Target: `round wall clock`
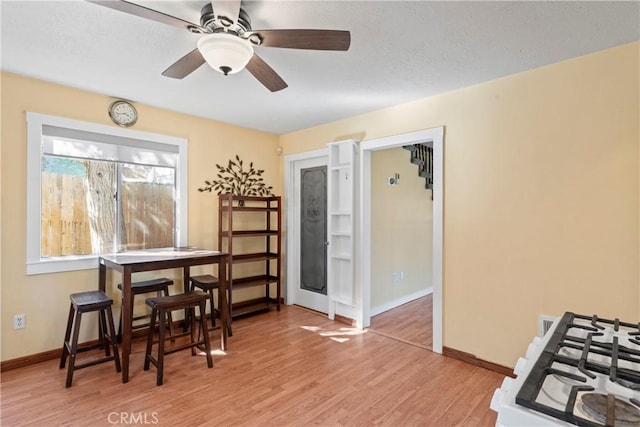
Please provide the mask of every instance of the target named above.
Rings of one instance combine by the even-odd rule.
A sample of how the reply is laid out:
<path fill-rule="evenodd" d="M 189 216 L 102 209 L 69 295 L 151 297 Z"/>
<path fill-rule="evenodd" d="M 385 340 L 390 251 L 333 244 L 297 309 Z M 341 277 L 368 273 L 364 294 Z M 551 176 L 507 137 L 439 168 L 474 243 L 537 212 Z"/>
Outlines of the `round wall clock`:
<path fill-rule="evenodd" d="M 137 111 L 133 105 L 130 102 L 122 100 L 117 100 L 110 105 L 108 111 L 110 117 L 114 123 L 118 125 L 123 127 L 127 127 L 131 126 L 136 123 L 137 119 Z"/>

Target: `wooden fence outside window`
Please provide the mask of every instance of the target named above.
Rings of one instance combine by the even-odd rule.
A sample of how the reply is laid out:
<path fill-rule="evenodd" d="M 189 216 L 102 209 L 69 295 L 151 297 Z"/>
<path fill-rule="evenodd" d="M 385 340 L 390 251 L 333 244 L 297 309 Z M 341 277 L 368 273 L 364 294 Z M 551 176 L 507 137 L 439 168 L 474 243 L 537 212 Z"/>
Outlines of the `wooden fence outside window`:
<path fill-rule="evenodd" d="M 99 252 L 92 249 L 92 228 L 89 205 L 87 198 L 88 184 L 84 177 L 65 174 L 42 172 L 41 220 L 41 257 L 89 254 Z M 121 188 L 123 227 L 122 248 L 131 249 L 174 246 L 174 189 L 172 185 L 142 182 L 125 182 Z M 105 224 L 104 229 L 114 230 L 115 218 L 98 218 L 93 227 L 97 233 L 101 223 Z M 111 220 L 110 226 L 105 225 Z"/>

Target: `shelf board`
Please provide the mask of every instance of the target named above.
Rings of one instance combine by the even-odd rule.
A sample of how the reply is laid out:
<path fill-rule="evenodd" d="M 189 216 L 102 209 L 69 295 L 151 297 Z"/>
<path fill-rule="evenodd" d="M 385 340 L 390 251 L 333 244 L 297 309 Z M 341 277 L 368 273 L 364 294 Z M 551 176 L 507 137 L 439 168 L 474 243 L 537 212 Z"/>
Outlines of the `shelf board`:
<path fill-rule="evenodd" d="M 277 259 L 279 254 L 273 253 L 250 253 L 246 254 L 232 255 L 230 256 L 231 260 L 230 262 L 234 264 L 239 263 L 248 262 L 261 261 L 273 259 Z"/>
<path fill-rule="evenodd" d="M 346 232 L 331 232 L 331 235 L 337 237 L 351 237 L 352 235 L 352 233 Z"/>
<path fill-rule="evenodd" d="M 278 282 L 279 280 L 278 276 L 268 275 L 259 275 L 257 276 L 253 276 L 238 278 L 234 278 L 232 281 L 232 288 L 235 289 L 246 288 L 260 286 L 264 286 L 268 284 Z"/>
<path fill-rule="evenodd" d="M 272 208 L 265 207 L 245 206 L 239 207 L 241 206 L 232 206 L 232 210 L 235 212 L 277 212 L 279 208 L 275 207 L 270 207 Z M 228 206 L 223 205 L 223 210 L 228 210 Z"/>
<path fill-rule="evenodd" d="M 276 212 L 280 209 L 281 198 L 277 196 L 261 197 L 263 196 L 240 196 L 225 194 L 219 196 L 220 204 L 219 208 L 224 212 Z M 239 201 L 244 201 L 244 206 L 239 206 Z"/>
<path fill-rule="evenodd" d="M 333 254 L 335 255 L 331 255 L 332 260 L 333 259 L 346 260 L 351 260 L 351 256 L 347 254 Z"/>
<path fill-rule="evenodd" d="M 245 315 L 261 311 L 265 311 L 269 310 L 272 304 L 276 304 L 271 299 L 267 298 L 261 298 L 261 299 L 244 302 L 236 304 L 233 304 L 232 313 L 232 317 L 236 317 Z"/>
<path fill-rule="evenodd" d="M 241 230 L 239 231 L 233 231 L 232 233 L 233 237 L 251 237 L 272 236 L 276 236 L 279 232 L 276 230 Z M 224 231 L 220 233 L 222 237 L 229 237 L 230 231 Z"/>
<path fill-rule="evenodd" d="M 251 202 L 256 201 L 264 202 L 265 201 L 275 201 L 281 198 L 278 196 L 246 196 L 227 194 L 223 194 L 219 196 L 221 200 L 242 200 Z"/>
<path fill-rule="evenodd" d="M 332 215 L 341 216 L 347 216 L 351 215 L 351 211 L 333 211 L 329 213 Z"/>

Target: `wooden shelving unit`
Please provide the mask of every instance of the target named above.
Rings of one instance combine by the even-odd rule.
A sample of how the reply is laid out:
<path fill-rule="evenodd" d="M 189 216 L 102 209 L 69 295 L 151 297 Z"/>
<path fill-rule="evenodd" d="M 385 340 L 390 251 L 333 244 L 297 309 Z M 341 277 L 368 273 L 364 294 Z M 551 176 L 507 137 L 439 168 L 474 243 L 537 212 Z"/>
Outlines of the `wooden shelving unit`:
<path fill-rule="evenodd" d="M 273 304 L 280 311 L 281 291 L 281 227 L 282 213 L 280 196 L 266 197 L 244 196 L 237 196 L 229 194 L 221 194 L 219 198 L 218 227 L 218 246 L 219 250 L 229 253 L 228 270 L 227 274 L 229 295 L 228 300 L 232 318 L 260 311 L 269 310 Z M 258 299 L 233 304 L 233 290 L 264 286 L 264 296 Z M 262 239 L 260 252 L 240 253 L 233 243 L 239 239 Z M 234 272 L 234 264 L 251 263 L 261 264 L 261 273 L 248 276 L 242 276 Z M 270 290 L 273 284 L 276 288 L 276 299 L 272 298 Z M 248 223 L 252 227 L 258 223 L 262 226 L 258 228 L 247 228 Z"/>

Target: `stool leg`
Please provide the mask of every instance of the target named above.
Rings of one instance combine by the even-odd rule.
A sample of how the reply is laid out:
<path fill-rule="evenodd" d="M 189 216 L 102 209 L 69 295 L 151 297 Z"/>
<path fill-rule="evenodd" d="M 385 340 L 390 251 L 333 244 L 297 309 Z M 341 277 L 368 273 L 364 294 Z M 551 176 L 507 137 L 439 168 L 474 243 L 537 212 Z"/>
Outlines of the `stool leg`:
<path fill-rule="evenodd" d="M 106 332 L 105 327 L 106 327 L 106 323 L 104 320 L 102 315 L 101 315 L 103 311 L 99 309 L 98 316 L 98 341 L 100 345 L 99 347 L 100 349 L 105 348 L 105 355 L 109 356 L 109 351 L 107 346 L 104 340 L 104 336 Z"/>
<path fill-rule="evenodd" d="M 111 345 L 112 349 L 114 353 L 114 359 L 116 367 L 116 372 L 121 372 L 121 367 L 119 354 L 117 344 L 117 340 L 114 322 L 113 319 L 111 307 L 110 306 L 106 308 L 108 318 L 109 334 L 109 341 Z"/>
<path fill-rule="evenodd" d="M 153 308 L 152 311 L 149 329 L 147 337 L 147 341 L 145 353 L 144 370 L 149 370 L 150 359 L 153 342 L 153 337 L 155 329 L 155 323 L 158 313 L 156 308 Z"/>
<path fill-rule="evenodd" d="M 172 315 L 171 312 L 168 312 L 167 315 L 167 319 L 169 336 L 173 337 L 174 336 L 173 325 Z M 171 341 L 174 342 L 176 338 L 172 338 Z"/>
<path fill-rule="evenodd" d="M 199 340 L 199 335 L 201 331 L 200 326 L 204 317 L 202 309 L 202 305 L 200 303 L 201 316 L 198 325 L 197 333 L 198 335 L 196 339 L 196 324 L 197 318 L 196 320 L 195 306 L 187 308 L 191 314 L 190 319 L 190 339 L 192 344 Z M 195 347 L 191 347 L 192 356 L 195 356 L 197 353 Z"/>
<path fill-rule="evenodd" d="M 63 343 L 62 353 L 59 368 L 63 370 L 66 364 L 66 360 L 69 354 L 69 350 L 68 347 L 71 334 L 75 311 L 72 303 L 70 307 L 67 325 L 65 333 L 65 337 Z"/>
<path fill-rule="evenodd" d="M 174 333 L 173 329 L 173 325 L 172 314 L 170 310 L 167 314 L 167 320 L 169 327 L 169 336 L 173 337 Z M 169 289 L 167 285 L 163 290 L 164 297 L 165 296 L 169 296 Z M 175 342 L 175 337 L 170 341 Z M 158 296 L 161 296 L 159 290 L 158 292 Z"/>
<path fill-rule="evenodd" d="M 214 293 L 214 289 L 210 287 L 209 292 L 210 308 L 212 329 L 213 328 L 215 328 L 215 312 Z"/>
<path fill-rule="evenodd" d="M 106 318 L 105 309 L 101 309 L 98 314 L 99 316 L 99 340 L 103 347 L 104 345 L 105 356 L 108 357 L 110 356 L 110 341 L 108 344 L 105 337 L 108 331 Z"/>
<path fill-rule="evenodd" d="M 213 362 L 211 354 L 210 342 L 206 324 L 206 318 L 203 316 L 201 316 L 200 323 L 200 328 L 204 336 L 205 349 L 208 367 L 211 368 L 213 367 Z M 206 305 L 206 301 L 200 301 L 200 311 L 204 312 Z M 212 317 L 214 314 L 212 305 L 212 307 Z"/>
<path fill-rule="evenodd" d="M 166 321 L 166 312 L 162 307 L 159 311 L 159 322 L 158 355 L 157 360 L 158 364 L 157 369 L 157 385 L 159 386 L 163 384 L 163 374 L 164 352 L 165 337 Z"/>
<path fill-rule="evenodd" d="M 229 308 L 230 301 L 227 301 L 227 310 L 226 315 L 228 316 L 227 321 L 227 333 L 228 337 L 229 337 L 233 336 L 231 323 L 231 312 Z M 218 300 L 219 304 L 222 304 L 222 298 L 226 298 L 223 292 L 221 287 L 218 287 Z M 222 318 L 222 312 L 221 314 L 221 320 Z M 222 310 L 222 307 L 219 308 Z"/>
<path fill-rule="evenodd" d="M 185 308 L 185 312 L 183 326 L 183 333 L 187 332 L 188 325 L 192 322 L 190 322 L 190 317 L 189 317 L 191 312 L 192 311 L 187 308 Z M 189 293 L 193 291 L 195 287 L 191 281 L 190 279 L 184 286 L 185 290 L 184 288 L 185 293 Z M 195 316 L 195 311 L 194 314 Z"/>
<path fill-rule="evenodd" d="M 66 382 L 66 388 L 71 387 L 77 352 L 77 348 L 81 319 L 82 311 L 76 312 L 72 338 L 71 347 L 69 351 L 69 363 Z"/>

